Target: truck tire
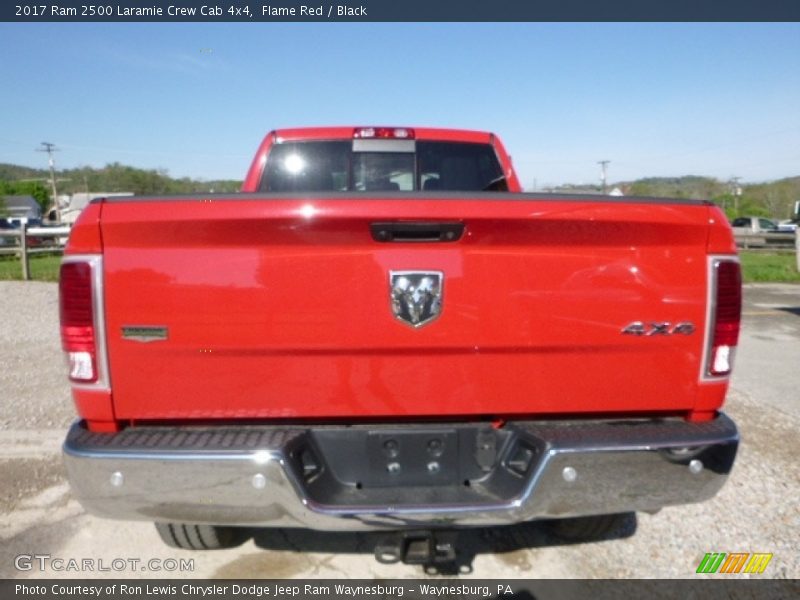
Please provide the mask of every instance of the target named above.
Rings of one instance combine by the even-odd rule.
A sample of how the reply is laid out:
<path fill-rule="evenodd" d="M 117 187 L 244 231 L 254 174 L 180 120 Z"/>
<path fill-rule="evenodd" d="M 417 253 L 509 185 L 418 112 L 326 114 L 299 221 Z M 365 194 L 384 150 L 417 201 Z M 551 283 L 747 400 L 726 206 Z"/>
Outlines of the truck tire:
<path fill-rule="evenodd" d="M 163 542 L 169 546 L 175 548 L 195 550 L 208 550 L 230 548 L 241 544 L 244 540 L 241 530 L 233 527 L 216 526 L 204 524 L 162 523 L 156 523 L 156 528 Z"/>
<path fill-rule="evenodd" d="M 563 519 L 548 521 L 548 528 L 554 536 L 564 541 L 573 542 L 599 540 L 618 530 L 629 528 L 632 521 L 635 530 L 635 513 L 618 513 Z"/>

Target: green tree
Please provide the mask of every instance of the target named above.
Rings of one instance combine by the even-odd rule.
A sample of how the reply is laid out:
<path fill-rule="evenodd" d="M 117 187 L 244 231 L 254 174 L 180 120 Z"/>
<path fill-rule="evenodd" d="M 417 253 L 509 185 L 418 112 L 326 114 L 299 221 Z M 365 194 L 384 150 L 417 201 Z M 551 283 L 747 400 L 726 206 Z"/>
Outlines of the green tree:
<path fill-rule="evenodd" d="M 716 197 L 712 200 L 721 207 L 730 221 L 741 216 L 752 216 L 771 217 L 770 212 L 765 206 L 755 199 L 747 195 L 740 196 L 737 200 L 732 193 L 726 193 Z"/>
<path fill-rule="evenodd" d="M 745 186 L 744 193 L 766 208 L 768 216 L 778 219 L 791 218 L 793 214 L 794 202 L 800 199 L 800 177 L 787 178 L 771 182 Z"/>

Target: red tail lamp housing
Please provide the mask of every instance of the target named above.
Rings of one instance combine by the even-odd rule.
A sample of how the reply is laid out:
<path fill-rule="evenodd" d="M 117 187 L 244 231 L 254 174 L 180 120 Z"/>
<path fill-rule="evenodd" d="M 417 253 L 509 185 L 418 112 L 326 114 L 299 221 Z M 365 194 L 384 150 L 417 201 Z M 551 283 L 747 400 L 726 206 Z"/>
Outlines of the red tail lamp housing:
<path fill-rule="evenodd" d="M 62 345 L 68 360 L 70 380 L 76 383 L 92 384 L 98 382 L 101 377 L 98 343 L 99 335 L 97 331 L 98 303 L 97 276 L 100 265 L 100 258 L 85 260 L 72 259 L 61 264 L 59 284 L 60 325 Z"/>
<path fill-rule="evenodd" d="M 732 370 L 735 352 L 739 336 L 741 316 L 742 293 L 740 264 L 735 258 L 711 258 L 710 271 L 709 339 L 705 363 L 705 376 L 714 378 L 729 376 Z"/>

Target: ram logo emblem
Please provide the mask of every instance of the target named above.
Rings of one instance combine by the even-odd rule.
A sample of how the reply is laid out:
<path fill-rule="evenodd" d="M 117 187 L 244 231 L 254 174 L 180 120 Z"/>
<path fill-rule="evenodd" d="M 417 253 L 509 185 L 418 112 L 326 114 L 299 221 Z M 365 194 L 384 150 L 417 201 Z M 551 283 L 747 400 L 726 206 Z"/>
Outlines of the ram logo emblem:
<path fill-rule="evenodd" d="M 441 314 L 444 277 L 443 272 L 433 271 L 390 271 L 390 291 L 392 312 L 397 319 L 415 328 L 419 328 L 435 320 Z"/>

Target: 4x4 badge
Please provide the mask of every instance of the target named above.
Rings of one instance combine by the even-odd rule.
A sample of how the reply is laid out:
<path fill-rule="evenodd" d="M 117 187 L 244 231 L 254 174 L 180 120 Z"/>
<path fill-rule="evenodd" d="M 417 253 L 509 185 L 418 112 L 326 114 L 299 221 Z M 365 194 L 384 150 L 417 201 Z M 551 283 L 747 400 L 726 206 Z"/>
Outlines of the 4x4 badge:
<path fill-rule="evenodd" d="M 441 314 L 444 277 L 443 273 L 438 271 L 390 271 L 390 291 L 392 311 L 396 318 L 417 329 L 435 320 Z"/>
<path fill-rule="evenodd" d="M 640 336 L 652 336 L 681 334 L 686 335 L 690 335 L 694 333 L 696 329 L 695 325 L 689 321 L 685 321 L 674 324 L 667 322 L 650 322 L 634 321 L 621 330 L 621 334 Z"/>

